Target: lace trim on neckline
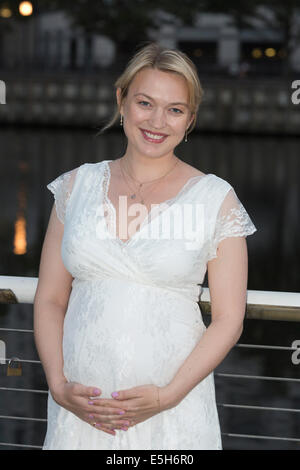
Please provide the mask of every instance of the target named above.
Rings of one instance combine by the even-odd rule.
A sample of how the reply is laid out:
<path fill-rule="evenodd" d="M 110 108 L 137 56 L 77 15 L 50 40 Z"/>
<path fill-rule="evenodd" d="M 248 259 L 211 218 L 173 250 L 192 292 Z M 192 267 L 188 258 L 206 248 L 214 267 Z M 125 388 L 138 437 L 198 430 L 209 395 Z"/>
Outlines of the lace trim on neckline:
<path fill-rule="evenodd" d="M 169 208 L 185 195 L 194 187 L 201 181 L 212 175 L 211 173 L 200 175 L 196 175 L 189 178 L 175 196 L 159 203 L 152 204 L 152 207 L 140 225 L 140 228 L 131 237 L 124 241 L 121 240 L 116 234 L 116 210 L 108 195 L 111 178 L 111 173 L 109 163 L 114 160 L 104 160 L 99 163 L 104 166 L 102 186 L 102 202 L 105 212 L 109 216 L 105 217 L 106 225 L 110 235 L 114 237 L 121 246 L 125 246 L 132 242 L 140 233 L 144 227 L 151 223 L 153 219 L 151 216 L 154 211 L 158 211 L 158 216 L 167 209 L 161 211 L 160 209 L 163 205 L 167 204 Z"/>
<path fill-rule="evenodd" d="M 187 189 L 188 189 L 196 184 L 198 180 L 200 181 L 213 174 L 209 173 L 207 174 L 191 176 L 183 185 L 176 195 L 170 198 L 159 203 L 153 203 L 153 205 L 160 205 L 174 201 L 181 197 L 183 193 L 185 193 Z M 106 182 L 105 198 L 109 199 L 108 197 L 109 185 L 111 177 L 111 173 L 109 163 L 110 162 L 114 161 L 112 160 L 105 160 L 99 163 L 103 164 L 104 162 L 105 166 L 104 170 Z M 197 181 L 193 184 L 191 184 L 195 181 Z"/>

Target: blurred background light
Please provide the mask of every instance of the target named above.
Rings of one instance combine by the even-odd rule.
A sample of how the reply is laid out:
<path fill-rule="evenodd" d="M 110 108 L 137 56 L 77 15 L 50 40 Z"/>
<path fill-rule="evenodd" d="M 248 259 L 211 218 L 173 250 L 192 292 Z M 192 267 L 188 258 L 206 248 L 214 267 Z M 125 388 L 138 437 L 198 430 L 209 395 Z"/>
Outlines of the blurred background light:
<path fill-rule="evenodd" d="M 272 57 L 276 56 L 276 50 L 273 48 L 269 48 L 265 49 L 265 55 L 268 57 Z"/>
<path fill-rule="evenodd" d="M 27 1 L 24 1 L 20 3 L 19 8 L 19 13 L 23 16 L 30 16 L 33 12 L 33 7 L 31 2 Z"/>
<path fill-rule="evenodd" d="M 12 10 L 8 7 L 5 6 L 0 8 L 0 17 L 4 18 L 8 18 L 12 16 Z"/>
<path fill-rule="evenodd" d="M 256 59 L 261 58 L 263 54 L 262 53 L 261 49 L 256 48 L 252 50 L 252 57 Z"/>

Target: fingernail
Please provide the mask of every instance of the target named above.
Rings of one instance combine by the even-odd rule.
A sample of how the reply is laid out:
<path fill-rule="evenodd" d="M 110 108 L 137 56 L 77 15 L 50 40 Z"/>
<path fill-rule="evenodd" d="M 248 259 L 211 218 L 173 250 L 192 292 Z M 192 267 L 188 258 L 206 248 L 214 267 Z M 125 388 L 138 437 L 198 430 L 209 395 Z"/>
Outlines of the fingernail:
<path fill-rule="evenodd" d="M 119 411 L 119 414 L 123 415 L 125 412 L 126 411 Z"/>
<path fill-rule="evenodd" d="M 94 395 L 99 395 L 101 392 L 102 391 L 96 388 L 93 390 Z"/>
<path fill-rule="evenodd" d="M 112 397 L 118 397 L 119 396 L 118 392 L 114 392 L 110 395 L 112 395 Z"/>
<path fill-rule="evenodd" d="M 93 414 L 89 414 L 89 418 L 92 418 L 90 419 L 94 418 L 94 415 Z"/>
<path fill-rule="evenodd" d="M 89 404 L 93 405 L 94 403 L 94 401 L 88 401 L 88 405 Z"/>
<path fill-rule="evenodd" d="M 129 430 L 128 429 L 128 428 L 124 426 L 123 425 L 121 429 L 125 431 Z"/>

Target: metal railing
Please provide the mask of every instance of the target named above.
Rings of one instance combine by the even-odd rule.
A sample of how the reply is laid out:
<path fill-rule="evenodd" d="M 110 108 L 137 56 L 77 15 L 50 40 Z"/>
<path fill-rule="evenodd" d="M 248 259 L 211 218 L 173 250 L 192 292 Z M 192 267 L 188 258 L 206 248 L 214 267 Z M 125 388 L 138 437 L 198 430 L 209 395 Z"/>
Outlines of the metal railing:
<path fill-rule="evenodd" d="M 247 290 L 247 298 L 246 313 L 245 318 L 265 320 L 276 320 L 296 322 L 300 322 L 300 293 L 280 292 Z M 38 281 L 38 278 L 8 276 L 0 276 L 0 303 L 28 303 L 32 305 Z M 244 380 L 251 380 L 300 383 L 300 379 L 292 377 L 280 377 L 256 375 L 220 373 L 215 373 L 215 377 L 230 378 Z M 257 406 L 244 404 L 222 403 L 216 403 L 219 408 L 251 410 L 292 413 L 299 413 L 300 409 L 283 407 Z M 223 432 L 222 436 L 238 438 L 295 442 L 300 443 L 300 438 L 247 434 L 229 433 Z M 297 351 L 297 346 L 286 346 L 237 343 L 234 348 L 242 348 L 281 351 Z M 202 313 L 210 315 L 210 294 L 208 288 L 204 288 L 199 303 Z M 0 387 L 0 392 L 14 392 L 47 395 L 49 390 L 42 390 L 4 387 Z M 0 415 L 0 420 L 7 420 L 43 422 L 47 423 L 47 419 L 35 418 L 18 416 Z M 37 449 L 42 449 L 40 446 L 0 442 L 0 446 Z M 0 328 L 0 332 L 12 332 L 33 334 L 33 330 L 13 328 Z M 17 359 L 21 363 L 41 364 L 39 360 L 23 359 Z M 6 363 L 14 358 L 0 358 L 0 363 Z"/>

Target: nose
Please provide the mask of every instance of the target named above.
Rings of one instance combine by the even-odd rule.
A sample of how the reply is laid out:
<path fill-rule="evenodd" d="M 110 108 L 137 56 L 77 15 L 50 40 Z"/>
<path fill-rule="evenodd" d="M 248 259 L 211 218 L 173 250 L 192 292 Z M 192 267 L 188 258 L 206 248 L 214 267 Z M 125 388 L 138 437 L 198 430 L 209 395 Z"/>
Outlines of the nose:
<path fill-rule="evenodd" d="M 165 127 L 165 116 L 164 111 L 163 109 L 155 108 L 152 112 L 151 114 L 150 123 L 153 128 L 157 129 L 161 129 Z"/>

